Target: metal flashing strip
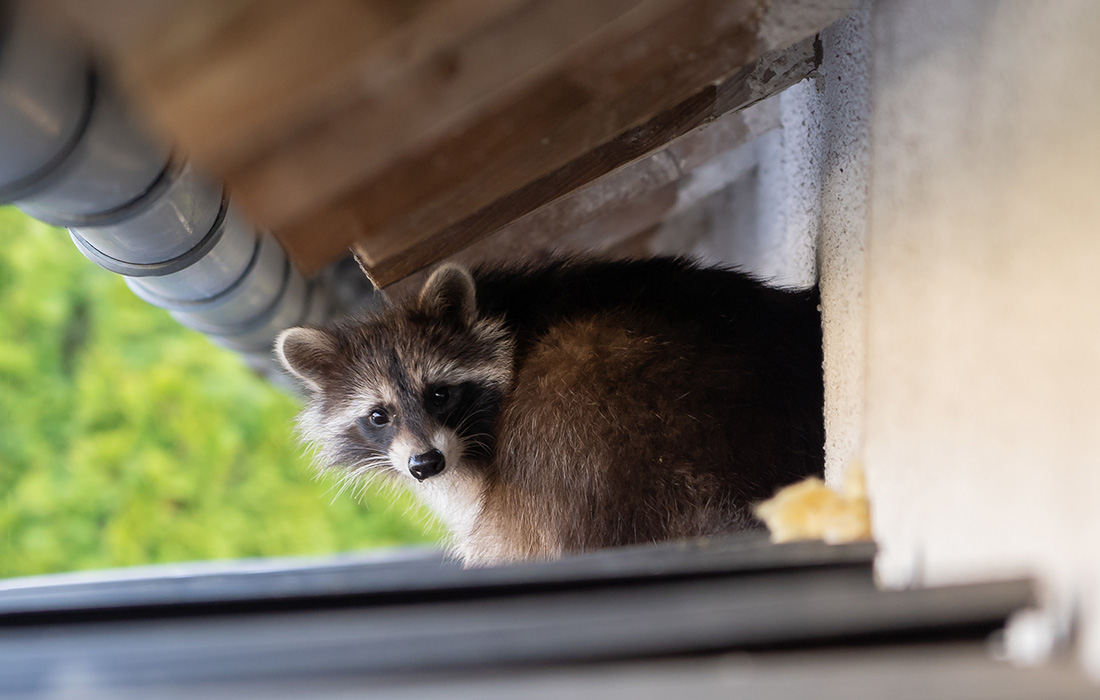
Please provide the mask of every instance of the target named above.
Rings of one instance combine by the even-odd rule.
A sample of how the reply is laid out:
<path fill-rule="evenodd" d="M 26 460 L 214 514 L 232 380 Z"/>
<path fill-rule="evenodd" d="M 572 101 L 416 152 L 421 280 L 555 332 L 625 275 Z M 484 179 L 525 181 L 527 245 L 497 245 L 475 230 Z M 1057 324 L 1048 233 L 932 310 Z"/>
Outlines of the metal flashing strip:
<path fill-rule="evenodd" d="M 1018 581 L 904 591 L 879 591 L 860 568 L 816 568 L 665 579 L 657 577 L 589 586 L 551 586 L 497 590 L 476 597 L 416 600 L 414 596 L 389 604 L 366 605 L 343 602 L 317 608 L 250 613 L 245 610 L 203 611 L 175 617 L 144 616 L 67 624 L 51 623 L 0 627 L 0 693 L 43 693 L 57 686 L 71 669 L 81 669 L 82 687 L 123 688 L 152 684 L 183 686 L 202 683 L 345 676 L 418 678 L 447 670 L 497 669 L 746 650 L 807 648 L 857 643 L 901 643 L 939 639 L 980 639 L 1001 626 L 1011 613 L 1035 602 L 1031 583 Z"/>
<path fill-rule="evenodd" d="M 232 607 L 239 602 L 265 602 L 273 608 L 313 604 L 329 599 L 357 600 L 361 603 L 411 597 L 422 600 L 551 587 L 580 587 L 639 581 L 821 569 L 855 569 L 869 581 L 875 547 L 869 543 L 829 546 L 815 541 L 773 545 L 761 533 L 743 533 L 731 536 L 610 549 L 567 557 L 557 561 L 467 569 L 437 553 L 363 562 L 335 559 L 272 570 L 248 562 L 218 566 L 210 562 L 191 575 L 177 564 L 163 570 L 152 566 L 146 576 L 111 578 L 108 571 L 104 580 L 71 582 L 72 576 L 32 578 L 29 586 L 18 579 L 0 582 L 0 626 L 24 615 L 48 615 L 60 621 L 69 613 L 83 615 L 108 611 L 141 610 L 143 615 L 151 614 L 150 607 L 169 614 L 172 609 Z"/>

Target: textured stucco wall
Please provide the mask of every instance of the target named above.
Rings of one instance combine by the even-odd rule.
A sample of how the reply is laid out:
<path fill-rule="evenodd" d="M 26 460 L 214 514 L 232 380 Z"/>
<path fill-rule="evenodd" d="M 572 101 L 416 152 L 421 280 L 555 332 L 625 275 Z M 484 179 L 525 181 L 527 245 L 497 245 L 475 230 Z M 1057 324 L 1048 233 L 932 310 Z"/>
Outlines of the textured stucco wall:
<path fill-rule="evenodd" d="M 865 248 L 869 173 L 870 87 L 870 2 L 861 2 L 850 16 L 822 33 L 822 59 L 817 92 L 820 105 L 812 112 L 819 117 L 812 127 L 820 131 L 816 144 L 820 163 L 818 237 L 817 251 L 822 302 L 826 434 L 826 480 L 834 484 L 840 481 L 845 467 L 861 456 L 865 386 Z"/>
<path fill-rule="evenodd" d="M 1083 654 L 1093 671 L 1100 674 L 1100 411 L 1100 79 L 1100 3 L 1084 0 L 1058 2 L 881 0 L 872 9 L 872 110 L 865 296 L 866 309 L 865 414 L 861 436 L 884 580 L 930 584 L 1020 573 L 1040 574 L 1054 603 L 1084 609 Z"/>
<path fill-rule="evenodd" d="M 776 128 L 767 130 L 756 139 L 718 157 L 692 173 L 680 190 L 676 209 L 659 226 L 650 243 L 649 252 L 689 254 L 707 262 L 734 266 L 775 286 L 809 289 L 816 282 L 817 268 L 815 259 L 820 183 L 820 129 L 808 127 L 819 119 L 820 98 L 817 80 L 807 79 L 751 108 L 776 119 Z"/>

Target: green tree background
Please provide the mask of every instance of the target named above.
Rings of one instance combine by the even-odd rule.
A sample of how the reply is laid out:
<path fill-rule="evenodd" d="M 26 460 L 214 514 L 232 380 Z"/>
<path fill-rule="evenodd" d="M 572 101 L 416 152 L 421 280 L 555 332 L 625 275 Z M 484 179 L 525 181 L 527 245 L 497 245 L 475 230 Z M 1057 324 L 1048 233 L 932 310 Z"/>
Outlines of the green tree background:
<path fill-rule="evenodd" d="M 316 478 L 304 449 L 297 444 L 291 427 L 297 401 L 254 374 L 234 355 L 175 323 L 166 313 L 137 299 L 117 276 L 95 267 L 77 252 L 65 232 L 34 221 L 11 207 L 0 208 L 0 577 L 186 560 L 308 554 L 437 541 L 441 530 L 408 496 L 369 486 L 359 499 L 337 492 L 332 479 Z"/>

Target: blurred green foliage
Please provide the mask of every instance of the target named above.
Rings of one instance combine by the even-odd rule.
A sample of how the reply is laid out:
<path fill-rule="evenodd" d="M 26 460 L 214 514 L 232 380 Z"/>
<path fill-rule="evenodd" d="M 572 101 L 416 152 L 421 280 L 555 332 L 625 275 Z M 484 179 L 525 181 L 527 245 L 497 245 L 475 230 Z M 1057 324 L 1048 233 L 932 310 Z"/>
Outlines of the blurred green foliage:
<path fill-rule="evenodd" d="M 359 499 L 337 493 L 332 479 L 317 479 L 291 428 L 297 402 L 248 370 L 237 357 L 178 325 L 164 312 L 136 299 L 120 278 L 91 264 L 76 251 L 66 232 L 35 222 L 11 207 L 0 208 L 0 577 L 184 560 L 320 553 L 439 540 L 440 530 L 407 496 L 371 486 Z"/>

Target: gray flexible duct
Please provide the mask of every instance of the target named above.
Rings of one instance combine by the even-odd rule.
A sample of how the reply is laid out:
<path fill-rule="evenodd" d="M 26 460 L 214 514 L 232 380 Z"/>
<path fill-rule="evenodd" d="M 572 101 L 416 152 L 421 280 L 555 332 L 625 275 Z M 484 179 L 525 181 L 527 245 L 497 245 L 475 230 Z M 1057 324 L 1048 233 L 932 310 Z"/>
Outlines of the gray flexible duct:
<path fill-rule="evenodd" d="M 78 249 L 97 265 L 124 276 L 128 287 L 144 300 L 165 309 L 182 324 L 207 334 L 216 344 L 241 352 L 252 367 L 269 374 L 275 369 L 269 353 L 277 332 L 292 325 L 323 322 L 330 308 L 328 291 L 321 282 L 306 282 L 271 235 L 255 231 L 219 185 L 150 134 L 91 63 L 81 44 L 60 33 L 34 1 L 5 4 L 0 21 L 0 201 L 10 202 L 37 219 L 67 228 Z"/>

